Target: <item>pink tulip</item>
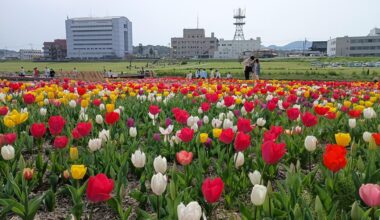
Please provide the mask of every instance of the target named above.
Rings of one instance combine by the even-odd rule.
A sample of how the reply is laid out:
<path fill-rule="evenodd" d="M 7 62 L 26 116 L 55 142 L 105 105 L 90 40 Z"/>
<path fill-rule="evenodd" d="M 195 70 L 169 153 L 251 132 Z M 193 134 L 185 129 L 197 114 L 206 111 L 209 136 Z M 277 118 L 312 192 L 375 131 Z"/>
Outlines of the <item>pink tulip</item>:
<path fill-rule="evenodd" d="M 374 184 L 364 184 L 360 187 L 359 192 L 360 196 L 363 201 L 369 206 L 371 207 L 375 207 L 380 206 L 380 185 Z"/>

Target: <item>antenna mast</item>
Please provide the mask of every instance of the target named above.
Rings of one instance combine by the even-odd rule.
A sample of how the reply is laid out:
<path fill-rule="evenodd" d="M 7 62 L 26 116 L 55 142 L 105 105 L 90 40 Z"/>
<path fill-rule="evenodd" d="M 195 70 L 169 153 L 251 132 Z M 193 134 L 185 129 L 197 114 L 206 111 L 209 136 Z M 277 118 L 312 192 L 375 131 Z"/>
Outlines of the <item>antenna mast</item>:
<path fill-rule="evenodd" d="M 246 19 L 245 12 L 246 14 L 245 9 L 237 8 L 239 9 L 234 10 L 234 14 L 233 18 L 236 20 L 234 24 L 236 27 L 234 38 L 234 40 L 245 40 L 243 31 L 243 27 L 245 24 L 245 19 L 244 21 L 245 17 Z"/>

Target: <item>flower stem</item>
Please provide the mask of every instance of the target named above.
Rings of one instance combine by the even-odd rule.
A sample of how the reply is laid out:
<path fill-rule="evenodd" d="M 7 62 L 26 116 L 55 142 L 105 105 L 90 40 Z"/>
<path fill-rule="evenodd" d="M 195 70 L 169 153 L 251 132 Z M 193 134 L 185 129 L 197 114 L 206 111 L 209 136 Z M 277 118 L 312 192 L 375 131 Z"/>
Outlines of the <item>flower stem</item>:
<path fill-rule="evenodd" d="M 258 207 L 256 206 L 254 206 L 254 220 L 258 219 L 257 218 L 257 211 Z"/>
<path fill-rule="evenodd" d="M 159 197 L 157 194 L 157 219 L 160 219 L 160 208 Z"/>

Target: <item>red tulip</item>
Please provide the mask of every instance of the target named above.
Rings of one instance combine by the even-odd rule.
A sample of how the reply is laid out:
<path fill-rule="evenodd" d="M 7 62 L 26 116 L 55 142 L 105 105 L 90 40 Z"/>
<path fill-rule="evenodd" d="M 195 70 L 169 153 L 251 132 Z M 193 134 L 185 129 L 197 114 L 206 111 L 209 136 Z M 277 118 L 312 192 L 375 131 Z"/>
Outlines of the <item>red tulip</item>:
<path fill-rule="evenodd" d="M 314 108 L 314 112 L 318 115 L 324 116 L 325 115 L 329 112 L 330 108 L 329 107 L 325 107 L 316 105 Z"/>
<path fill-rule="evenodd" d="M 201 105 L 201 108 L 203 112 L 205 112 L 209 111 L 210 107 L 211 107 L 209 103 L 205 102 L 204 101 Z"/>
<path fill-rule="evenodd" d="M 217 102 L 219 98 L 217 93 L 212 93 L 214 94 L 206 94 L 206 98 L 208 102 L 212 103 L 216 103 Z"/>
<path fill-rule="evenodd" d="M 48 123 L 49 127 L 49 130 L 52 135 L 59 135 L 61 133 L 64 126 L 66 122 L 62 116 L 51 116 L 49 119 Z"/>
<path fill-rule="evenodd" d="M 186 143 L 191 141 L 193 137 L 194 133 L 195 132 L 191 129 L 187 127 L 186 127 L 182 129 L 181 130 L 178 137 L 184 142 Z"/>
<path fill-rule="evenodd" d="M 176 154 L 176 158 L 179 164 L 183 165 L 184 166 L 190 164 L 192 162 L 192 158 L 193 156 L 192 152 L 188 152 L 184 150 L 181 151 L 177 153 Z"/>
<path fill-rule="evenodd" d="M 234 143 L 234 147 L 236 151 L 243 151 L 247 149 L 250 145 L 250 139 L 251 139 L 250 135 L 246 134 L 242 132 L 238 132 L 235 139 Z"/>
<path fill-rule="evenodd" d="M 227 107 L 229 107 L 235 104 L 235 99 L 231 96 L 228 96 L 224 97 L 224 105 Z"/>
<path fill-rule="evenodd" d="M 109 200 L 111 197 L 111 193 L 114 187 L 114 182 L 112 179 L 108 179 L 108 178 L 105 174 L 101 173 L 95 176 L 91 176 L 89 179 L 86 192 L 87 198 L 92 202 L 100 202 Z"/>
<path fill-rule="evenodd" d="M 351 118 L 359 118 L 361 116 L 362 112 L 361 110 L 350 110 L 348 113 Z"/>
<path fill-rule="evenodd" d="M 94 98 L 93 103 L 95 106 L 100 106 L 101 102 L 101 100 L 99 99 L 95 99 Z"/>
<path fill-rule="evenodd" d="M 76 128 L 81 136 L 84 137 L 90 134 L 92 127 L 92 126 L 91 122 L 81 122 L 79 123 L 78 123 Z"/>
<path fill-rule="evenodd" d="M 209 178 L 205 179 L 203 183 L 202 184 L 202 192 L 205 199 L 208 203 L 214 203 L 218 201 L 222 193 L 224 188 L 224 184 L 221 178 L 219 177 L 218 177 L 214 179 L 213 180 Z"/>
<path fill-rule="evenodd" d="M 4 106 L 0 107 L 0 115 L 3 116 L 7 114 L 8 112 L 8 107 Z"/>
<path fill-rule="evenodd" d="M 306 127 L 311 127 L 317 124 L 318 122 L 318 118 L 314 115 L 309 112 L 305 112 L 301 117 L 301 119 L 303 123 Z"/>
<path fill-rule="evenodd" d="M 262 152 L 262 157 L 265 162 L 265 163 L 270 165 L 275 164 L 283 157 L 286 152 L 285 145 L 285 143 L 280 143 L 278 144 L 273 141 L 267 141 L 263 143 L 261 148 Z"/>
<path fill-rule="evenodd" d="M 380 206 L 380 185 L 376 184 L 364 184 L 360 187 L 359 192 L 359 194 L 362 200 L 370 207 L 376 207 Z"/>
<path fill-rule="evenodd" d="M 65 136 L 56 136 L 54 140 L 53 146 L 56 148 L 61 149 L 65 148 L 67 146 L 68 142 L 68 138 Z"/>
<path fill-rule="evenodd" d="M 35 138 L 41 138 L 45 135 L 46 131 L 46 128 L 44 123 L 35 123 L 31 125 L 30 129 L 31 135 Z"/>
<path fill-rule="evenodd" d="M 29 93 L 23 95 L 23 99 L 25 104 L 32 104 L 34 103 L 36 98 L 35 97 L 33 94 Z"/>
<path fill-rule="evenodd" d="M 149 108 L 149 112 L 153 115 L 155 115 L 159 113 L 160 112 L 160 108 L 159 107 L 155 105 L 151 105 Z"/>
<path fill-rule="evenodd" d="M 287 109 L 287 115 L 290 121 L 291 120 L 295 120 L 299 117 L 300 113 L 300 110 L 297 108 L 289 108 L 291 109 Z"/>
<path fill-rule="evenodd" d="M 222 130 L 222 131 L 219 138 L 220 141 L 226 144 L 228 144 L 232 143 L 233 139 L 234 139 L 234 135 L 235 135 L 232 129 L 233 128 L 230 128 L 226 129 Z"/>
<path fill-rule="evenodd" d="M 242 132 L 247 133 L 252 131 L 251 123 L 250 119 L 240 118 L 239 118 L 237 122 L 237 125 L 238 131 Z"/>
<path fill-rule="evenodd" d="M 77 128 L 74 128 L 71 133 L 73 138 L 77 140 L 81 138 L 82 138 L 82 137 Z"/>
<path fill-rule="evenodd" d="M 346 155 L 347 151 L 345 147 L 338 145 L 328 144 L 325 151 L 323 155 L 323 163 L 327 168 L 333 172 L 336 172 L 345 167 L 347 162 Z"/>
<path fill-rule="evenodd" d="M 187 120 L 189 117 L 189 113 L 185 110 L 184 110 L 177 108 L 173 108 L 172 111 L 177 122 L 183 124 L 187 124 Z"/>
<path fill-rule="evenodd" d="M 82 87 L 78 87 L 77 90 L 78 94 L 81 96 L 85 94 L 86 92 L 86 88 Z"/>
<path fill-rule="evenodd" d="M 277 103 L 275 101 L 271 100 L 269 102 L 268 100 L 267 107 L 269 111 L 274 111 L 277 105 Z"/>
<path fill-rule="evenodd" d="M 376 144 L 376 145 L 380 146 L 380 133 L 372 133 L 372 137 L 374 140 Z"/>
<path fill-rule="evenodd" d="M 108 124 L 112 125 L 116 123 L 119 119 L 120 115 L 116 112 L 108 112 L 110 113 L 106 113 L 105 118 L 105 122 Z"/>
<path fill-rule="evenodd" d="M 244 103 L 244 107 L 247 113 L 248 112 L 252 112 L 252 111 L 254 108 L 254 103 L 252 102 L 247 101 Z"/>
<path fill-rule="evenodd" d="M 11 145 L 15 142 L 17 138 L 17 134 L 15 133 L 6 133 L 8 134 L 4 134 L 4 136 L 6 144 L 10 144 Z"/>

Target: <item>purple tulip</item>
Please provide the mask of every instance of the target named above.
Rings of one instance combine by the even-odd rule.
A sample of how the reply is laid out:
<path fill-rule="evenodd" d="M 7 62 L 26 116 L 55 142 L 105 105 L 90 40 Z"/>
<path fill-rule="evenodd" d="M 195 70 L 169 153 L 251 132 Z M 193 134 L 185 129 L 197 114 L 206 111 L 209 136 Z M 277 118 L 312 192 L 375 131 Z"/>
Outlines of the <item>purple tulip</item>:
<path fill-rule="evenodd" d="M 210 148 L 212 145 L 212 139 L 210 138 L 209 137 L 205 143 L 204 143 L 206 147 Z"/>
<path fill-rule="evenodd" d="M 234 113 L 236 117 L 239 117 L 240 116 L 240 112 L 237 108 L 235 111 L 234 109 Z"/>
<path fill-rule="evenodd" d="M 127 125 L 130 129 L 130 127 L 135 127 L 135 122 L 133 118 L 128 118 L 127 121 Z"/>
<path fill-rule="evenodd" d="M 200 121 L 197 121 L 197 124 L 199 128 L 203 125 L 203 124 L 202 120 L 198 120 Z"/>
<path fill-rule="evenodd" d="M 160 139 L 160 134 L 159 133 L 155 133 L 153 136 L 153 138 L 154 140 L 159 142 L 161 138 Z"/>
<path fill-rule="evenodd" d="M 144 94 L 144 90 L 142 89 L 139 90 L 139 95 L 143 95 Z"/>
<path fill-rule="evenodd" d="M 170 118 L 166 118 L 165 123 L 166 127 L 167 127 L 172 124 L 172 120 Z"/>

